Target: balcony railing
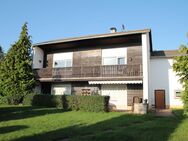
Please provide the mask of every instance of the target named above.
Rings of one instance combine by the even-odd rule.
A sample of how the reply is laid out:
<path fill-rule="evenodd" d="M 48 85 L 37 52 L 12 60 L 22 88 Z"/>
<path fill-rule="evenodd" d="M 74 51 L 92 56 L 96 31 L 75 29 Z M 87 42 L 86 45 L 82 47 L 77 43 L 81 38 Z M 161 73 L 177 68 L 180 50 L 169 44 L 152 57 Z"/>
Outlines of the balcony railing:
<path fill-rule="evenodd" d="M 138 76 L 142 76 L 142 65 L 138 64 L 140 65 L 114 65 L 96 66 L 92 66 L 76 67 L 58 68 L 48 68 L 36 69 L 35 71 L 37 78 L 75 78 L 94 77 L 121 77 Z"/>

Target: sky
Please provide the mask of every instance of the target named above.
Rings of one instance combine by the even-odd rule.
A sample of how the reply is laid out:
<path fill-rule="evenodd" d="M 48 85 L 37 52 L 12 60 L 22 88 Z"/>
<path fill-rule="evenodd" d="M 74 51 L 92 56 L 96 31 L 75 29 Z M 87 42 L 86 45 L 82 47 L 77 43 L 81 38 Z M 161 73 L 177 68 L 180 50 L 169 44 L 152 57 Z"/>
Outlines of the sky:
<path fill-rule="evenodd" d="M 188 0 L 0 0 L 0 44 L 6 53 L 12 44 L 18 40 L 22 25 L 26 22 L 28 22 L 28 27 L 29 33 L 32 37 L 31 39 L 33 44 L 40 42 L 57 39 L 60 39 L 72 37 L 76 37 L 88 35 L 97 34 L 109 33 L 110 27 L 116 27 L 117 31 L 121 31 L 121 25 L 124 24 L 126 31 L 133 30 L 148 29 L 148 28 L 152 30 L 152 34 L 153 50 L 167 50 L 178 49 L 181 44 L 187 44 L 188 39 L 186 35 L 188 32 Z"/>

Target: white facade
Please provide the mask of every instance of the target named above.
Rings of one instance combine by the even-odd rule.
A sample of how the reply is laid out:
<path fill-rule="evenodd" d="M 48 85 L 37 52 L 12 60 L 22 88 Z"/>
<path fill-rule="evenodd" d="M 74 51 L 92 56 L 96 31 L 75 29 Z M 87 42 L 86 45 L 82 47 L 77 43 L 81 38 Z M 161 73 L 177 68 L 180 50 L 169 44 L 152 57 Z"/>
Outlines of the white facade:
<path fill-rule="evenodd" d="M 156 58 L 154 59 L 150 59 L 150 67 L 149 82 L 150 80 L 149 87 L 149 98 L 150 104 L 155 105 L 155 93 L 154 95 L 155 90 L 165 90 L 165 101 L 166 107 L 171 107 L 169 108 L 175 107 L 179 107 L 183 106 L 181 99 L 176 97 L 175 94 L 176 91 L 182 90 L 182 85 L 180 84 L 178 76 L 175 75 L 177 74 L 173 71 L 172 67 L 173 63 L 173 59 L 161 58 Z"/>
<path fill-rule="evenodd" d="M 33 50 L 33 68 L 36 69 L 43 68 L 43 59 L 44 53 L 42 49 L 38 47 L 34 47 Z"/>
<path fill-rule="evenodd" d="M 148 100 L 149 104 L 150 102 L 148 98 L 149 96 L 149 70 L 150 72 L 149 68 L 150 70 L 149 66 L 150 50 L 149 33 L 144 33 L 146 34 L 142 34 L 142 57 L 143 73 L 143 99 L 148 99 Z"/>
<path fill-rule="evenodd" d="M 110 96 L 110 98 L 109 102 L 110 106 L 114 108 L 115 109 L 127 109 L 127 86 L 124 84 L 125 85 L 121 84 L 102 84 L 101 87 L 101 95 L 105 95 Z"/>

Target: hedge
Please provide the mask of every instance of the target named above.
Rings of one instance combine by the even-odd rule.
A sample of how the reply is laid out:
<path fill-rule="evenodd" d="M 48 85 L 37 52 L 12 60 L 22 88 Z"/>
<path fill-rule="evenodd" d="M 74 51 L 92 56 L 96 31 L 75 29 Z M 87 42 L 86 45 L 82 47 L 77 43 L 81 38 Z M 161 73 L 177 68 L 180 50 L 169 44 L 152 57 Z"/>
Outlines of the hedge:
<path fill-rule="evenodd" d="M 109 97 L 110 96 L 101 96 L 97 95 L 89 96 L 79 96 L 73 95 L 75 96 L 66 96 L 66 98 L 68 105 L 67 109 L 70 110 L 79 110 L 83 111 L 98 112 L 103 111 L 107 112 L 108 111 Z"/>
<path fill-rule="evenodd" d="M 101 96 L 97 95 L 89 96 L 83 96 L 73 95 L 69 96 L 61 95 L 52 95 L 36 94 L 34 95 L 29 95 L 24 98 L 24 100 L 23 104 L 25 105 L 42 106 L 51 107 L 55 107 L 60 108 L 64 110 L 75 110 L 95 112 L 107 112 L 108 110 L 109 100 L 109 96 Z"/>
<path fill-rule="evenodd" d="M 22 104 L 25 105 L 32 105 L 33 97 L 37 94 L 33 93 L 31 93 L 27 95 L 23 98 Z"/>
<path fill-rule="evenodd" d="M 62 97 L 63 96 L 56 95 L 52 95 L 36 94 L 30 94 L 26 96 L 23 101 L 23 104 L 26 105 L 40 106 L 51 107 L 64 108 L 62 104 L 63 104 Z"/>

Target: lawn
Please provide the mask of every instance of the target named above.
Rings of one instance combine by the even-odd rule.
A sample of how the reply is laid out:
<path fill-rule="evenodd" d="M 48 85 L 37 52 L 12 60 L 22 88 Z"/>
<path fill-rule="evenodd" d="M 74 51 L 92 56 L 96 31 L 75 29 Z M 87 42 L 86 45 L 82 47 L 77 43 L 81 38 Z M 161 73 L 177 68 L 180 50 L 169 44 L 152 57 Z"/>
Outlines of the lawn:
<path fill-rule="evenodd" d="M 183 117 L 181 110 L 175 111 L 176 115 L 175 117 L 156 117 L 152 114 L 144 115 L 134 115 L 116 112 L 104 113 L 78 112 L 74 111 L 70 111 L 66 112 L 59 109 L 51 108 L 24 107 L 24 106 L 10 106 L 6 107 L 0 107 L 0 141 L 14 140 L 15 141 L 71 141 L 124 141 L 166 141 L 188 141 L 188 118 Z"/>

